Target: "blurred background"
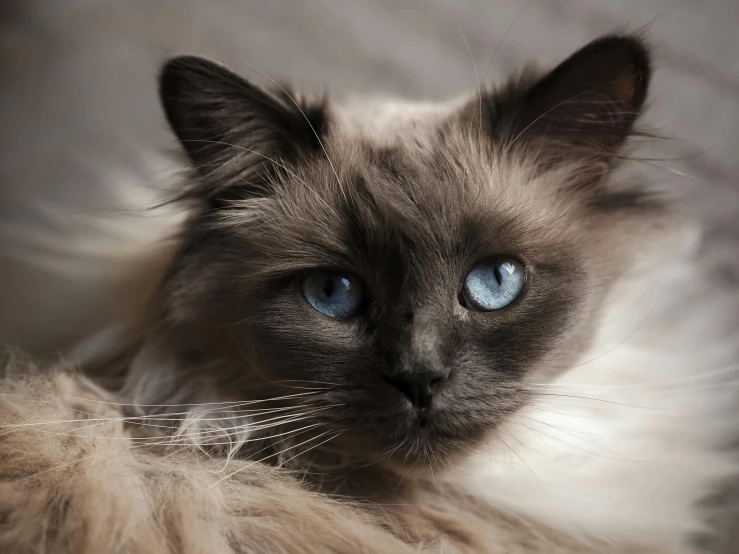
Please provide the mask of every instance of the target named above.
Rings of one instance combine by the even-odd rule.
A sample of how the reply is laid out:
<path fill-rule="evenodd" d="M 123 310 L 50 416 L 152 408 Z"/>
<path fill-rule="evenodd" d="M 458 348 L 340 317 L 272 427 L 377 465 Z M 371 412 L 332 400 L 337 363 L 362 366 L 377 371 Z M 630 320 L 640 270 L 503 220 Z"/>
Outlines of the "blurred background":
<path fill-rule="evenodd" d="M 169 154 L 177 147 L 167 129 L 157 101 L 155 78 L 158 67 L 170 55 L 186 52 L 213 57 L 260 83 L 267 81 L 261 71 L 308 91 L 329 91 L 338 100 L 354 94 L 390 94 L 422 99 L 441 99 L 476 90 L 478 79 L 489 85 L 530 60 L 553 64 L 595 36 L 614 30 L 645 30 L 657 53 L 649 122 L 672 140 L 660 141 L 659 161 L 645 161 L 659 178 L 669 177 L 710 227 L 705 249 L 714 252 L 720 278 L 739 289 L 736 262 L 739 244 L 739 2 L 734 0 L 209 0 L 2 0 L 0 12 L 0 340 L 40 353 L 61 349 L 80 336 L 138 308 L 150 290 L 137 278 L 132 259 L 147 255 L 153 265 L 166 263 L 166 252 L 151 250 L 152 238 L 172 230 L 171 220 L 132 212 L 153 202 L 152 191 L 180 168 Z"/>
<path fill-rule="evenodd" d="M 398 95 L 421 99 L 440 99 L 476 90 L 478 79 L 489 85 L 530 60 L 553 64 L 592 38 L 613 30 L 644 30 L 655 48 L 656 60 L 649 122 L 670 140 L 660 141 L 657 159 L 643 162 L 656 178 L 665 179 L 688 198 L 688 205 L 706 224 L 703 258 L 715 268 L 716 285 L 739 289 L 739 0 L 730 0 L 0 0 L 0 340 L 40 354 L 63 349 L 80 337 L 122 317 L 136 317 L 152 286 L 141 277 L 139 261 L 155 269 L 166 264 L 168 251 L 152 244 L 172 230 L 176 215 L 140 210 L 152 204 L 157 187 L 171 181 L 180 167 L 170 154 L 176 147 L 158 106 L 154 75 L 169 55 L 187 52 L 213 57 L 261 84 L 267 80 L 259 70 L 308 91 L 329 91 L 337 100 L 359 93 Z"/>

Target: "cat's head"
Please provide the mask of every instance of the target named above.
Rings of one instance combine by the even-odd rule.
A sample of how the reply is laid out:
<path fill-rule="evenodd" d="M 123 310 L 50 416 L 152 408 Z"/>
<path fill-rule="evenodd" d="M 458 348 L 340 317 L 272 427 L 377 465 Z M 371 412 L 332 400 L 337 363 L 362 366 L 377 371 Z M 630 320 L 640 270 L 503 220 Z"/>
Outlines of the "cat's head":
<path fill-rule="evenodd" d="M 198 200 L 203 208 L 187 229 L 182 250 L 163 287 L 153 339 L 183 381 L 194 377 L 221 398 L 250 400 L 280 397 L 289 405 L 302 407 L 301 417 L 341 447 L 367 459 L 385 459 L 402 466 L 441 463 L 473 447 L 528 400 L 527 383 L 555 375 L 570 366 L 592 337 L 605 292 L 629 264 L 632 249 L 660 207 L 645 191 L 609 179 L 645 102 L 650 74 L 648 53 L 639 38 L 610 35 L 588 44 L 547 74 L 525 73 L 501 88 L 461 102 L 441 105 L 379 104 L 350 110 L 324 101 L 304 101 L 279 88 L 267 93 L 219 65 L 193 56 L 170 60 L 161 72 L 160 92 L 167 118 L 193 165 L 195 177 L 183 195 Z"/>

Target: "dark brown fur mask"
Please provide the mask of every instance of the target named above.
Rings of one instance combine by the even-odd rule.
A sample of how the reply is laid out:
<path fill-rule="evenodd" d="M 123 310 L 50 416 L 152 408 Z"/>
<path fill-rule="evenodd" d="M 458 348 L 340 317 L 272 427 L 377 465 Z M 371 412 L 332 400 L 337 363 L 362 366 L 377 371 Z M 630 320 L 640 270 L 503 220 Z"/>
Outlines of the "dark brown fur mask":
<path fill-rule="evenodd" d="M 630 247 L 659 207 L 642 191 L 612 184 L 611 174 L 644 104 L 650 72 L 647 50 L 637 37 L 610 36 L 592 42 L 544 76 L 527 75 L 463 104 L 424 108 L 410 104 L 389 116 L 380 111 L 347 110 L 329 103 L 294 100 L 286 91 L 264 92 L 219 65 L 196 57 L 173 58 L 162 70 L 159 89 L 167 118 L 197 171 L 186 194 L 204 207 L 186 229 L 183 248 L 161 290 L 156 322 L 131 374 L 130 386 L 144 392 L 147 403 L 272 400 L 271 407 L 298 410 L 301 425 L 313 425 L 305 440 L 332 439 L 334 447 L 367 460 L 385 460 L 404 469 L 446 463 L 473 446 L 528 399 L 526 382 L 563 372 L 588 342 L 607 288 L 629 264 Z M 326 316 L 305 295 L 331 305 Z M 477 267 L 478 284 L 464 284 Z M 495 296 L 491 311 L 486 290 Z"/>

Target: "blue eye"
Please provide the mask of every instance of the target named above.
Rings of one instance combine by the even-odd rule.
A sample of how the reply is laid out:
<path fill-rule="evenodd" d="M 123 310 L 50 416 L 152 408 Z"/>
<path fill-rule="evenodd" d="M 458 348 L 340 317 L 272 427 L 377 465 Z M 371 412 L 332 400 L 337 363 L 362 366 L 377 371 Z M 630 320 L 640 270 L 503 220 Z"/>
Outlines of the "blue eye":
<path fill-rule="evenodd" d="M 520 262 L 512 259 L 498 259 L 484 262 L 472 269 L 465 279 L 462 294 L 467 308 L 479 311 L 491 311 L 500 309 L 510 304 L 522 293 L 526 280 L 526 270 Z"/>
<path fill-rule="evenodd" d="M 312 307 L 326 316 L 339 319 L 346 319 L 356 315 L 362 306 L 363 298 L 363 288 L 359 280 L 354 276 L 346 272 L 319 269 L 313 271 L 306 276 L 302 283 L 303 294 Z"/>

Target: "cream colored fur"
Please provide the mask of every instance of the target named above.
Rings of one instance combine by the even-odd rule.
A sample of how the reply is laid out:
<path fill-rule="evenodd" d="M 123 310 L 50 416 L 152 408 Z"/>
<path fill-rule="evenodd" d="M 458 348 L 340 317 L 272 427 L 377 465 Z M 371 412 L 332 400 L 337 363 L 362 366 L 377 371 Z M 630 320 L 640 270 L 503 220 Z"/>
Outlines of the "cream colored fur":
<path fill-rule="evenodd" d="M 575 366 L 550 385 L 541 386 L 541 395 L 498 433 L 508 446 L 499 440 L 473 457 L 459 475 L 463 482 L 496 506 L 504 506 L 573 533 L 585 532 L 614 541 L 640 539 L 674 552 L 694 551 L 685 538 L 706 528 L 699 504 L 724 478 L 737 475 L 736 457 L 725 446 L 736 435 L 738 378 L 737 338 L 730 334 L 729 317 L 739 311 L 737 298 L 714 287 L 700 255 L 701 237 L 693 228 L 644 242 L 640 261 L 612 292 L 596 342 Z"/>

